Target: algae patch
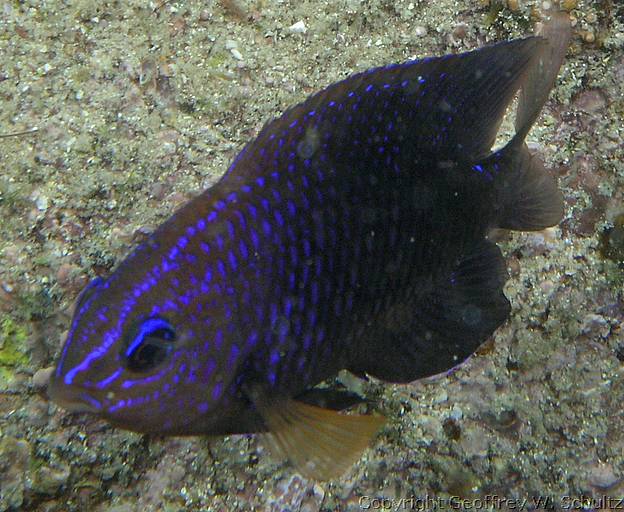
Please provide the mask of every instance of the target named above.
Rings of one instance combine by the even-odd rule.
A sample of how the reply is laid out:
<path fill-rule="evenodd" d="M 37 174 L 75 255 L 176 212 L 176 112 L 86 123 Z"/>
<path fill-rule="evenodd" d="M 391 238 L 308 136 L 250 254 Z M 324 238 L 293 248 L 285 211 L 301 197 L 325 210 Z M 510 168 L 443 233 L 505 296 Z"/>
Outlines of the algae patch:
<path fill-rule="evenodd" d="M 0 389 L 6 388 L 13 379 L 15 370 L 29 364 L 30 360 L 27 354 L 26 341 L 28 334 L 26 328 L 17 324 L 10 318 L 5 317 L 0 320 Z"/>

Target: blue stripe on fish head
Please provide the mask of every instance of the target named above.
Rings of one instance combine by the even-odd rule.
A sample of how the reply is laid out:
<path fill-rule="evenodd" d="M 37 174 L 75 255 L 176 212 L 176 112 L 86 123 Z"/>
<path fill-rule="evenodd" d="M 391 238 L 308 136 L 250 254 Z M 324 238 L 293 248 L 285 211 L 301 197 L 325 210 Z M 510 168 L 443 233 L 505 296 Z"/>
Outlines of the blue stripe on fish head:
<path fill-rule="evenodd" d="M 247 347 L 237 324 L 238 300 L 251 300 L 247 292 L 234 297 L 230 292 L 232 279 L 239 279 L 239 264 L 250 256 L 243 238 L 236 238 L 236 229 L 244 220 L 244 214 L 237 210 L 227 213 L 224 201 L 215 201 L 210 209 L 198 197 L 152 235 L 150 242 L 138 248 L 106 281 L 94 280 L 79 298 L 70 330 L 50 387 L 50 394 L 57 401 L 70 409 L 96 412 L 116 425 L 138 431 L 183 431 L 186 424 L 197 423 L 199 417 L 214 415 L 214 409 L 228 399 L 229 387 Z"/>

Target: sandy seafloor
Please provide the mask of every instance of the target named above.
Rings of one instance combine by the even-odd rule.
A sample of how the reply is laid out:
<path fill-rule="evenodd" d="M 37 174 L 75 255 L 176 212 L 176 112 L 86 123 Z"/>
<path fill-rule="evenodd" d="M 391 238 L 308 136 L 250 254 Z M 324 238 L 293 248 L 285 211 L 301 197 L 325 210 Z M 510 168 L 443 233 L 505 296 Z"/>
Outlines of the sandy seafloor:
<path fill-rule="evenodd" d="M 90 277 L 106 274 L 135 244 L 186 200 L 216 181 L 240 148 L 271 118 L 310 93 L 361 69 L 416 57 L 469 50 L 487 42 L 528 35 L 543 5 L 531 0 L 484 3 L 470 0 L 402 1 L 174 1 L 158 8 L 156 2 L 77 0 L 1 0 L 0 5 L 0 135 L 33 131 L 0 139 L 0 510 L 123 512 L 127 511 L 292 510 L 422 509 L 425 498 L 443 509 L 457 495 L 473 508 L 499 502 L 502 510 L 522 508 L 503 499 L 529 499 L 522 509 L 618 509 L 616 499 L 624 496 L 624 339 L 622 331 L 624 270 L 614 259 L 622 258 L 622 226 L 610 232 L 611 260 L 600 252 L 601 236 L 624 211 L 624 7 L 619 0 L 564 1 L 575 22 L 574 37 L 554 93 L 528 140 L 558 176 L 568 206 L 561 225 L 542 233 L 503 235 L 501 244 L 512 274 L 505 291 L 512 304 L 511 318 L 495 333 L 494 341 L 452 375 L 401 386 L 342 380 L 375 401 L 390 420 L 353 470 L 339 480 L 321 484 L 304 479 L 273 459 L 256 436 L 239 436 L 219 440 L 147 437 L 118 430 L 87 416 L 70 416 L 45 399 L 45 375 L 60 350 L 72 302 Z M 302 20 L 305 34 L 289 28 Z"/>

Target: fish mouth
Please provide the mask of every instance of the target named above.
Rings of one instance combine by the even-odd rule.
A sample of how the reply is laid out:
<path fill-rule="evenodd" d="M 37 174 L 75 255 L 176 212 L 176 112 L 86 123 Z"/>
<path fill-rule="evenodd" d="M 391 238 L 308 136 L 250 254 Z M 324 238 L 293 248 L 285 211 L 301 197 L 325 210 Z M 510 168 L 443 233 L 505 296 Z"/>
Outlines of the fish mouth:
<path fill-rule="evenodd" d="M 47 392 L 49 399 L 69 412 L 74 413 L 98 413 L 102 411 L 103 406 L 101 402 L 92 396 L 80 387 L 66 385 L 60 377 L 53 376 L 47 388 Z"/>

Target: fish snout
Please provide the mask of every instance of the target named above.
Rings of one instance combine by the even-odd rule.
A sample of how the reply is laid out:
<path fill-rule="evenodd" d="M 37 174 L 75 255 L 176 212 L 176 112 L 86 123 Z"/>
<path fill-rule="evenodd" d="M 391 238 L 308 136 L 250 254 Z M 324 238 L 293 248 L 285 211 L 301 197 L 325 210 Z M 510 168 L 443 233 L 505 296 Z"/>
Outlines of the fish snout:
<path fill-rule="evenodd" d="M 53 375 L 48 385 L 47 393 L 50 400 L 69 412 L 76 413 L 80 412 L 97 413 L 102 410 L 102 406 L 101 402 L 92 396 L 83 388 L 79 386 L 66 384 L 60 376 Z"/>

